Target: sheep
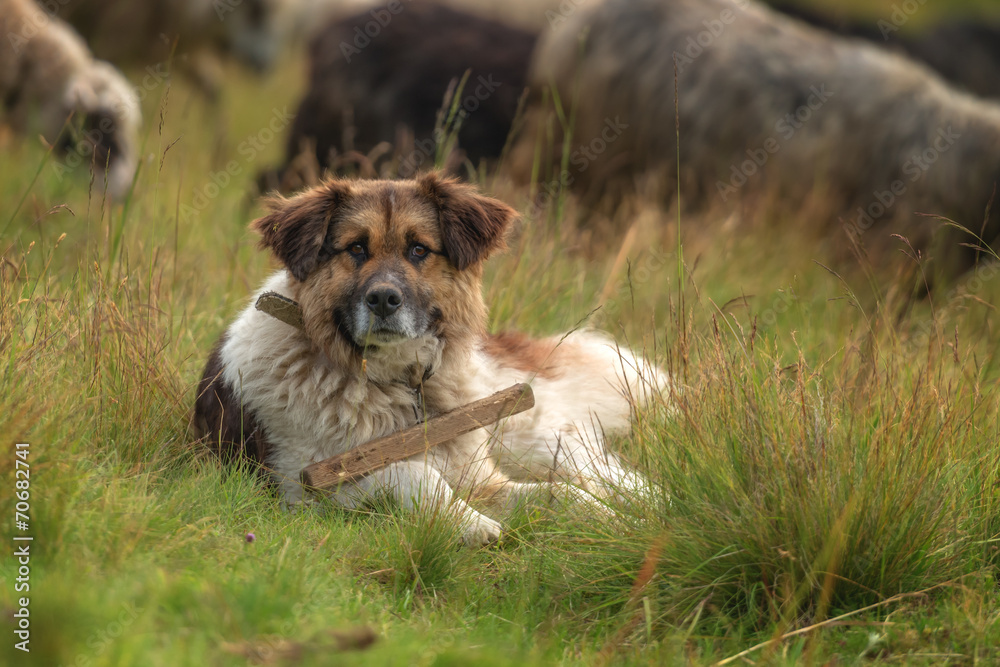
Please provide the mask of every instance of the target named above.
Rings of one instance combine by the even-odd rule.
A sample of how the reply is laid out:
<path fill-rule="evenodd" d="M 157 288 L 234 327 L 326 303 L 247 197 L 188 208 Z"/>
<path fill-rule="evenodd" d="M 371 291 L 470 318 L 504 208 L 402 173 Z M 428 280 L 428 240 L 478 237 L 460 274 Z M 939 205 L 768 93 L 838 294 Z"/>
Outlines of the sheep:
<path fill-rule="evenodd" d="M 291 22 L 298 5 L 294 0 L 43 0 L 46 9 L 72 25 L 88 43 L 96 56 L 120 66 L 154 67 L 165 71 L 169 68 L 183 73 L 210 99 L 217 98 L 223 77 L 221 58 L 229 55 L 258 73 L 265 71 L 274 64 L 287 40 Z"/>
<path fill-rule="evenodd" d="M 524 129 L 511 155 L 511 174 L 520 183 L 530 181 L 537 149 L 545 147 L 553 113 L 542 104 L 542 91 L 549 85 L 559 92 L 566 118 L 574 118 L 566 168 L 550 174 L 547 182 L 573 188 L 590 206 L 606 195 L 613 199 L 653 173 L 665 194 L 676 191 L 678 151 L 675 124 L 675 66 L 677 71 L 681 197 L 685 202 L 730 207 L 753 200 L 768 200 L 796 210 L 821 198 L 827 206 L 826 223 L 839 224 L 854 240 L 885 239 L 891 232 L 906 233 L 917 249 L 927 247 L 939 225 L 914 213 L 944 215 L 993 241 L 1000 230 L 999 205 L 984 225 L 984 217 L 1000 174 L 1000 106 L 952 89 L 925 66 L 859 40 L 846 39 L 810 27 L 749 0 L 606 0 L 571 12 L 539 41 L 528 80 L 534 91 Z M 940 250 L 938 262 L 948 272 L 968 266 L 979 255 L 954 243 L 954 235 Z M 549 164 L 559 164 L 561 137 L 545 156 Z"/>
<path fill-rule="evenodd" d="M 351 150 L 366 155 L 385 141 L 396 146 L 396 173 L 406 177 L 434 163 L 437 146 L 445 141 L 444 131 L 435 122 L 447 91 L 468 70 L 472 70 L 457 100 L 458 146 L 472 164 L 499 157 L 506 141 L 523 91 L 536 34 L 434 3 L 406 4 L 396 1 L 351 16 L 335 18 L 314 36 L 309 47 L 309 87 L 301 103 L 288 141 L 285 174 L 269 182 L 272 186 L 295 187 L 309 182 L 289 173 L 303 149 L 310 151 L 321 169 L 331 168 L 331 157 Z"/>
<path fill-rule="evenodd" d="M 877 20 L 863 21 L 806 8 L 796 3 L 772 1 L 768 4 L 780 11 L 812 25 L 846 36 L 861 38 L 898 51 L 927 64 L 953 85 L 983 97 L 1000 98 L 1000 22 L 986 18 L 975 20 L 969 18 L 949 19 L 915 32 L 905 33 L 901 29 L 908 21 L 910 15 L 906 10 L 907 2 L 895 7 L 894 11 Z"/>
<path fill-rule="evenodd" d="M 23 133 L 38 130 L 49 143 L 65 150 L 69 148 L 67 134 L 62 131 L 72 113 L 81 119 L 82 146 L 93 153 L 93 162 L 101 170 L 107 165 L 108 192 L 115 197 L 122 197 L 131 185 L 138 163 L 138 135 L 141 119 L 138 96 L 125 78 L 107 62 L 94 60 L 82 39 L 65 23 L 48 15 L 31 0 L 0 0 L 0 98 L 3 102 L 4 120 L 14 130 Z"/>

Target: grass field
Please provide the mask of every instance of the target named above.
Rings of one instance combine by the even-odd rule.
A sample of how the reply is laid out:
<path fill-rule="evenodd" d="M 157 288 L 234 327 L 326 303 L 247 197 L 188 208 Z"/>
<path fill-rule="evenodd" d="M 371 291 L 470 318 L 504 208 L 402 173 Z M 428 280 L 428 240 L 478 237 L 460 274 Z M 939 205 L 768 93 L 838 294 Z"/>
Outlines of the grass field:
<path fill-rule="evenodd" d="M 679 378 L 675 409 L 659 406 L 639 415 L 633 435 L 618 444 L 665 492 L 654 502 L 613 507 L 613 518 L 582 516 L 570 509 L 518 513 L 500 546 L 481 550 L 459 549 L 453 528 L 433 515 L 412 515 L 388 506 L 357 513 L 330 507 L 289 515 L 249 470 L 226 475 L 193 439 L 186 423 L 208 349 L 272 266 L 246 227 L 259 209 L 249 192 L 257 170 L 279 161 L 286 120 L 301 87 L 301 62 L 290 61 L 264 81 L 230 69 L 221 99 L 212 107 L 181 79 L 144 90 L 144 160 L 132 194 L 124 203 L 108 203 L 83 167 L 65 172 L 39 142 L 0 134 L 0 436 L 0 530 L 6 555 L 23 544 L 12 537 L 30 534 L 29 592 L 15 592 L 19 563 L 0 558 L 4 665 L 501 665 L 712 664 L 748 651 L 728 664 L 1000 664 L 1000 417 L 998 349 L 1000 270 L 989 264 L 911 304 L 871 267 L 841 260 L 800 220 L 762 221 L 704 220 L 640 204 L 609 224 L 618 234 L 581 229 L 571 201 L 560 216 L 527 216 L 506 254 L 490 261 L 486 287 L 492 326 L 545 334 L 571 329 L 586 319 L 654 358 Z M 15 526 L 17 451 L 25 451 L 30 470 L 29 530 Z M 30 654 L 15 650 L 18 599 L 30 597 Z M 525 194 L 488 181 L 484 184 L 527 211 Z"/>

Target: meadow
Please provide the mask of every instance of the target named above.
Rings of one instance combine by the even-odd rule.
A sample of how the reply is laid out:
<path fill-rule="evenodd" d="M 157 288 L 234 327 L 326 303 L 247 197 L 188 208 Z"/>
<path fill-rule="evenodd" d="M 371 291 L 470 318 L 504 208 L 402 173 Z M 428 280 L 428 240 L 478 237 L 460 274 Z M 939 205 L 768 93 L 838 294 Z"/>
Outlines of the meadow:
<path fill-rule="evenodd" d="M 595 325 L 674 373 L 679 391 L 637 416 L 632 435 L 616 443 L 658 486 L 652 501 L 612 504 L 606 517 L 568 508 L 517 512 L 500 545 L 477 550 L 458 547 L 454 528 L 432 513 L 415 515 L 387 505 L 357 512 L 326 506 L 290 515 L 251 470 L 224 471 L 188 428 L 197 380 L 216 337 L 274 267 L 246 226 L 260 211 L 253 185 L 257 172 L 280 161 L 288 119 L 304 81 L 302 59 L 290 56 L 274 74 L 260 80 L 232 66 L 218 102 L 210 103 L 180 76 L 143 86 L 143 160 L 133 190 L 123 202 L 110 202 L 85 166 L 71 168 L 40 141 L 0 134 L 0 528 L 5 556 L 0 562 L 3 664 L 51 666 L 303 665 L 1000 664 L 1000 348 L 1000 267 L 989 262 L 922 297 L 871 258 L 844 259 L 834 232 L 814 229 L 807 220 L 701 216 L 632 199 L 611 219 L 586 220 L 570 198 L 538 210 L 525 192 L 483 175 L 482 184 L 526 213 L 506 252 L 489 261 L 485 288 L 493 330 L 518 329 L 540 335 Z M 30 468 L 29 528 L 17 528 L 15 486 L 20 450 Z M 19 599 L 30 598 L 30 654 L 15 649 Z M 20 565 L 10 554 L 30 535 L 29 591 L 15 592 Z"/>

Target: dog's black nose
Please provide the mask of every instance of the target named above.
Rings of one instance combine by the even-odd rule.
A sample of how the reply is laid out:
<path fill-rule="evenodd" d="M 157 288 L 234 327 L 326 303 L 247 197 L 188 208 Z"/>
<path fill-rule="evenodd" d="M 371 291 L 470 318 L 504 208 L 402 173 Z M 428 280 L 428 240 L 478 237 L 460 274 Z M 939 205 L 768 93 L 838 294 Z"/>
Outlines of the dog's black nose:
<path fill-rule="evenodd" d="M 388 286 L 381 286 L 371 289 L 367 294 L 365 300 L 368 307 L 373 313 L 381 317 L 387 317 L 391 315 L 402 305 L 403 299 L 402 293 L 394 287 Z"/>

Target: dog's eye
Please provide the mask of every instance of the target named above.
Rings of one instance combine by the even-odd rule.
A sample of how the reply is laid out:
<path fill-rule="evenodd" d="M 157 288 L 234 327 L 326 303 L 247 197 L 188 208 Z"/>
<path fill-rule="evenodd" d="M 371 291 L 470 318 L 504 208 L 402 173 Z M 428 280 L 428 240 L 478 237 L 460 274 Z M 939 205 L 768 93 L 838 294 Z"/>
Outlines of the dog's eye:
<path fill-rule="evenodd" d="M 423 258 L 430 252 L 425 246 L 419 245 L 412 246 L 410 251 L 411 257 L 418 258 Z"/>
<path fill-rule="evenodd" d="M 357 258 L 362 258 L 366 256 L 366 251 L 364 245 L 360 243 L 354 243 L 348 247 L 348 252 L 352 255 Z"/>

